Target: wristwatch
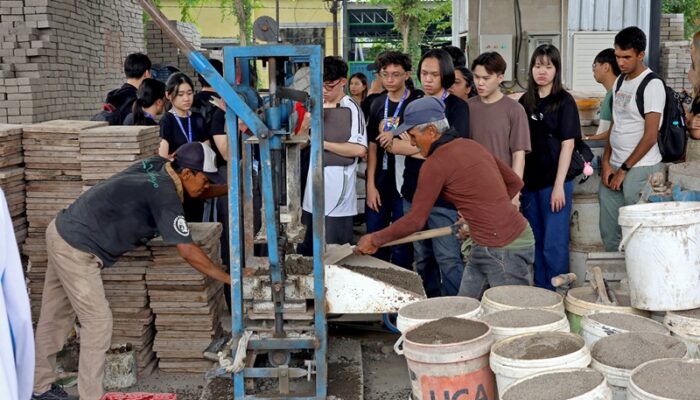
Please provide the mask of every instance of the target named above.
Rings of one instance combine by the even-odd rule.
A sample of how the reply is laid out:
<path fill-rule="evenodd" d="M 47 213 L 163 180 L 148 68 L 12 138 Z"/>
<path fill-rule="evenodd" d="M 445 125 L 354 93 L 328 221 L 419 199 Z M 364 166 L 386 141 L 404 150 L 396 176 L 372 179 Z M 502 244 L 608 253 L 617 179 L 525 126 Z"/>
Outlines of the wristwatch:
<path fill-rule="evenodd" d="M 624 163 L 620 166 L 620 169 L 626 172 L 627 172 L 632 168 L 628 166 L 626 162 L 622 162 Z"/>

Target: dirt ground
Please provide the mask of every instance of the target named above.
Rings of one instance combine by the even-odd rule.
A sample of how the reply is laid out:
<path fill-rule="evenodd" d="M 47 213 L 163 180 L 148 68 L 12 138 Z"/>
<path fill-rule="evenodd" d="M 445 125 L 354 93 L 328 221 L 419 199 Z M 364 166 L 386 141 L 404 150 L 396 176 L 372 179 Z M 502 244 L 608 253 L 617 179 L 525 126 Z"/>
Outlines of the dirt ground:
<path fill-rule="evenodd" d="M 395 354 L 393 350 L 393 344 L 398 338 L 397 334 L 382 332 L 379 326 L 375 325 L 372 330 L 364 330 L 348 327 L 331 326 L 331 336 L 340 336 L 361 341 L 362 349 L 364 380 L 364 400 L 404 400 L 408 398 L 410 391 L 410 384 L 405 359 Z M 130 392 L 176 393 L 178 400 L 200 400 L 207 384 L 203 374 L 184 374 L 162 373 L 157 371 L 148 377 L 139 380 L 136 385 L 121 391 Z M 211 394 L 206 397 L 224 400 L 233 399 L 230 381 L 226 379 L 218 379 L 209 390 Z M 77 395 L 77 387 L 65 388 L 71 394 Z"/>

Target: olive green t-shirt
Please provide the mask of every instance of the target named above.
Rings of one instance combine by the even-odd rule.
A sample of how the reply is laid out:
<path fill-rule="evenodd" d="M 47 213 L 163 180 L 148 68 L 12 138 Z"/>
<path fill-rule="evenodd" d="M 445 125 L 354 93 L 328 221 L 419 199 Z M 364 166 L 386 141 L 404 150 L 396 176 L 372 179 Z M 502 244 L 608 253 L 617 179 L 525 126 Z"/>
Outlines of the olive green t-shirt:
<path fill-rule="evenodd" d="M 607 92 L 607 93 L 601 105 L 600 110 L 600 120 L 607 121 L 612 121 L 612 90 Z"/>

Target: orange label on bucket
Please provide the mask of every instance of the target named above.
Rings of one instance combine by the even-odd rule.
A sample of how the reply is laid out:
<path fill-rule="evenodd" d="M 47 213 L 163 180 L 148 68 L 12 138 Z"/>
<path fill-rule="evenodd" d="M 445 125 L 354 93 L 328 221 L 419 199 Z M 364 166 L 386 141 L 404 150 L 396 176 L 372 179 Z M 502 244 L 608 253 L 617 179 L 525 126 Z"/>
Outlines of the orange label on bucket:
<path fill-rule="evenodd" d="M 453 376 L 420 376 L 420 382 L 422 397 L 425 400 L 495 400 L 495 377 L 488 365 L 469 374 Z"/>

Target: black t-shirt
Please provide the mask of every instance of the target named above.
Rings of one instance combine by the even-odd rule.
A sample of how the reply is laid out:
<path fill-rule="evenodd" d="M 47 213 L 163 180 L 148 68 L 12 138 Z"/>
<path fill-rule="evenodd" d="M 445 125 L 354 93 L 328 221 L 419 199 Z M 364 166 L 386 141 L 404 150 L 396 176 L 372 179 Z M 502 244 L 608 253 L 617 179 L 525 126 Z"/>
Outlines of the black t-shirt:
<path fill-rule="evenodd" d="M 226 130 L 226 113 L 220 109 L 217 109 L 214 113 L 212 119 L 210 127 L 210 136 L 212 137 L 211 144 L 212 149 L 216 152 L 216 163 L 217 167 L 226 165 L 226 162 L 217 146 L 213 136 L 223 135 L 227 135 Z"/>
<path fill-rule="evenodd" d="M 551 95 L 537 100 L 537 113 L 529 113 L 528 118 L 532 150 L 526 156 L 524 175 L 525 190 L 537 190 L 553 186 L 556 176 L 562 142 L 569 139 L 581 139 L 581 132 L 579 114 L 574 98 L 567 92 L 562 92 L 560 96 L 559 105 L 556 111 L 548 110 L 556 99 Z M 523 103 L 522 97 L 519 102 Z"/>
<path fill-rule="evenodd" d="M 373 103 L 374 99 L 387 93 L 386 89 L 380 93 L 373 93 L 366 96 L 364 100 L 361 102 L 361 106 L 360 106 L 365 118 L 365 121 L 368 121 L 370 115 L 372 103 Z"/>
<path fill-rule="evenodd" d="M 693 100 L 691 104 L 690 110 L 692 114 L 696 115 L 700 114 L 700 94 L 693 99 Z"/>
<path fill-rule="evenodd" d="M 383 168 L 383 159 L 385 151 L 377 142 L 377 138 L 379 134 L 379 125 L 384 118 L 384 110 L 385 104 L 388 94 L 384 93 L 376 97 L 371 103 L 370 114 L 367 125 L 368 140 L 377 144 L 376 158 L 377 162 L 375 174 L 375 185 L 382 198 L 391 198 L 385 196 L 398 196 L 398 192 L 396 188 L 395 173 L 395 160 L 393 154 L 387 152 L 387 158 L 386 169 Z M 398 114 L 400 124 L 403 119 L 403 114 L 408 104 L 417 99 L 423 97 L 424 93 L 420 90 L 413 90 L 405 100 Z M 387 114 L 390 119 L 393 116 L 399 103 L 390 100 L 388 106 Z"/>
<path fill-rule="evenodd" d="M 169 146 L 168 152 L 173 153 L 181 146 L 189 142 L 188 133 L 188 118 L 177 117 L 171 112 L 166 112 L 160 120 L 160 137 L 168 142 Z M 207 129 L 206 123 L 203 117 L 196 113 L 190 113 L 192 132 L 192 142 L 203 142 L 210 139 L 209 129 Z M 182 127 L 177 123 L 176 118 L 180 120 Z"/>
<path fill-rule="evenodd" d="M 217 93 L 208 91 L 200 91 L 194 95 L 194 97 L 191 111 L 195 113 L 199 114 L 204 118 L 207 125 L 208 130 L 211 129 L 212 120 L 216 110 L 221 110 L 216 106 L 209 101 L 213 98 L 221 98 Z"/>
<path fill-rule="evenodd" d="M 469 129 L 469 109 L 467 103 L 459 97 L 452 95 L 445 97 L 445 114 L 450 126 L 459 137 L 466 138 L 470 138 Z M 416 190 L 419 173 L 424 160 L 418 159 L 411 157 L 406 157 L 404 173 L 404 182 L 401 191 L 402 196 L 411 203 Z M 445 201 L 439 198 L 434 205 L 436 206 L 448 208 L 453 208 L 452 204 Z"/>
<path fill-rule="evenodd" d="M 134 117 L 134 113 L 129 113 L 123 122 L 123 125 L 127 126 L 131 126 L 135 125 Z M 144 126 L 157 126 L 158 122 L 148 116 L 147 115 L 143 124 L 140 125 Z"/>
<path fill-rule="evenodd" d="M 72 246 L 82 251 L 92 253 L 101 259 L 105 267 L 111 266 L 119 256 L 139 246 L 144 245 L 159 233 L 167 244 L 191 243 L 192 241 L 175 184 L 165 168 L 167 160 L 160 157 L 153 157 L 138 162 L 107 180 L 100 183 L 86 192 L 67 208 L 58 213 L 56 220 L 56 227 L 62 238 Z"/>

